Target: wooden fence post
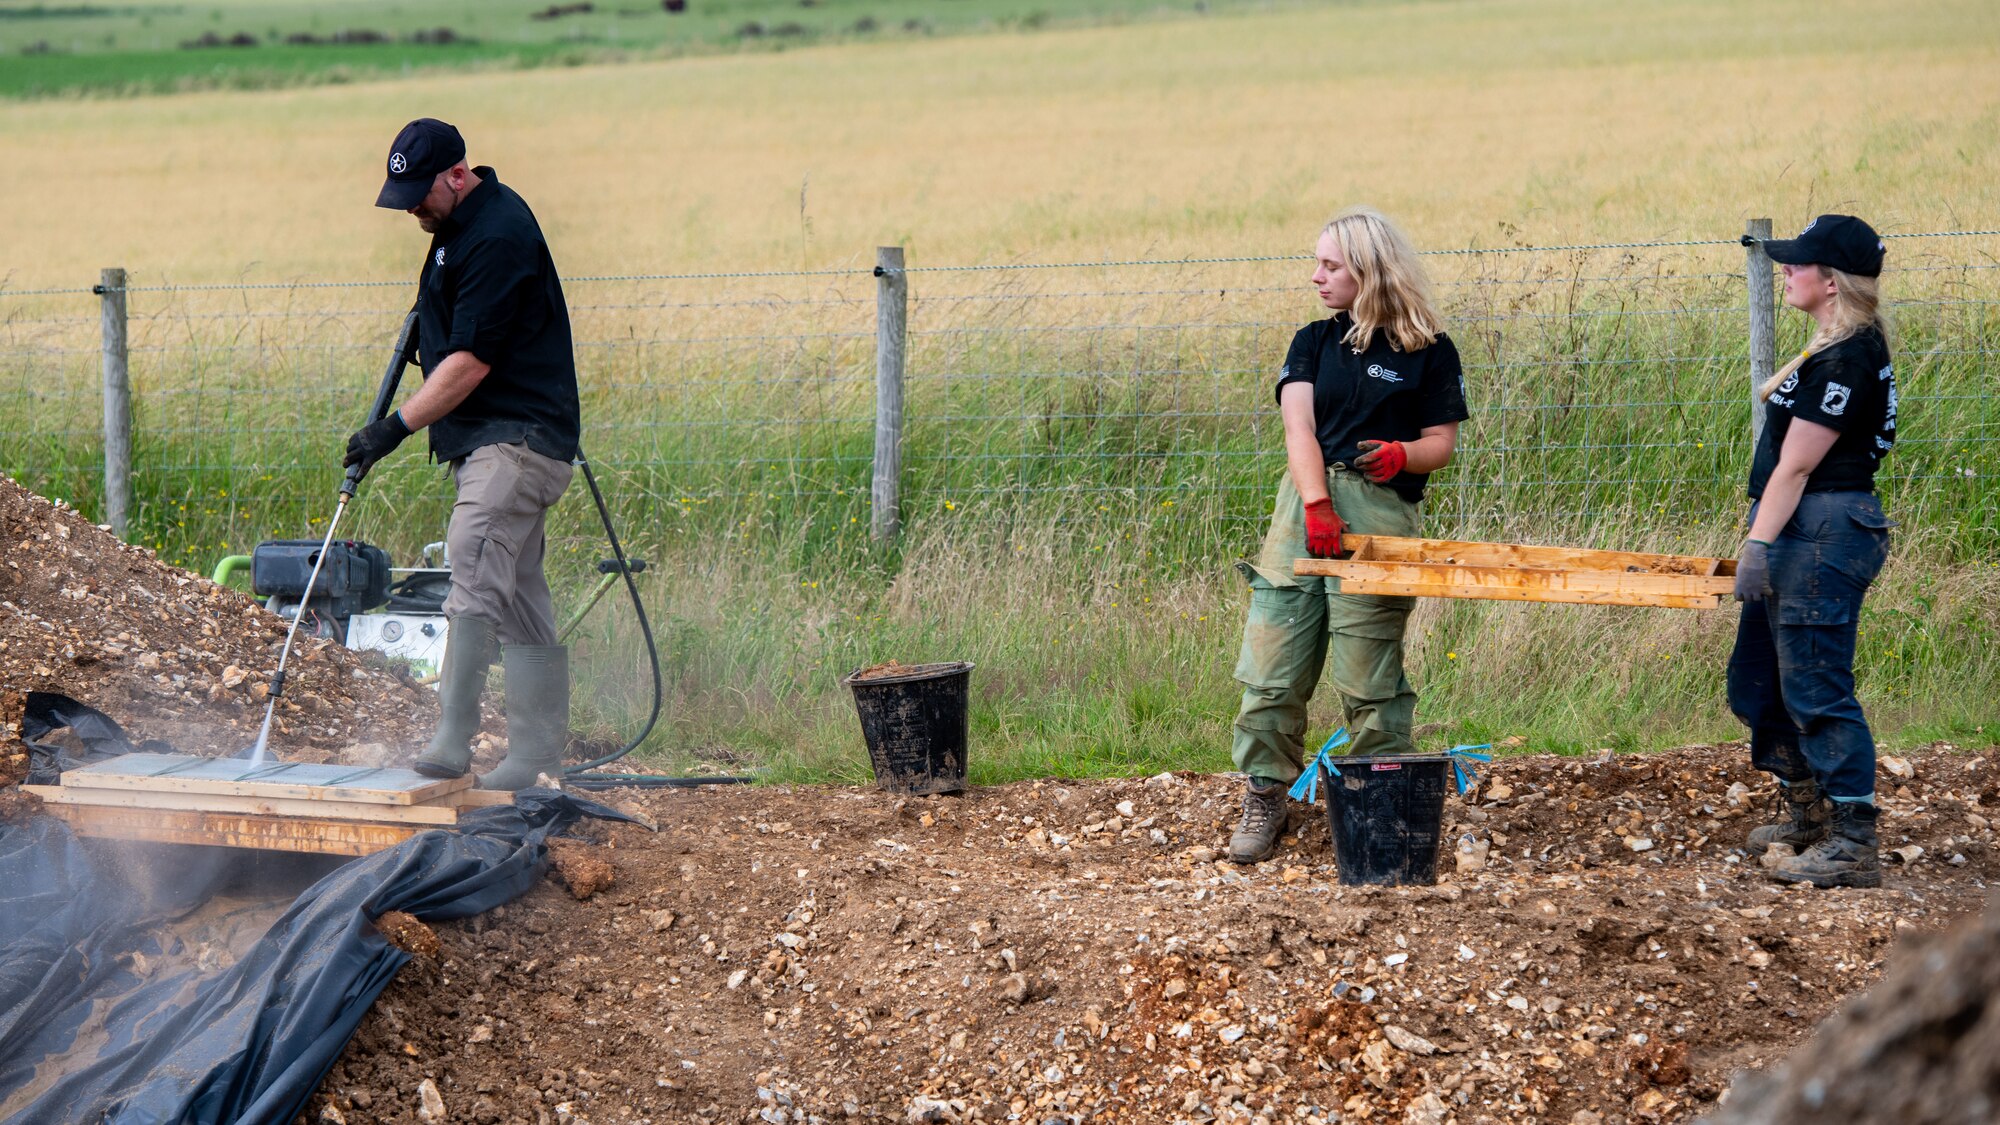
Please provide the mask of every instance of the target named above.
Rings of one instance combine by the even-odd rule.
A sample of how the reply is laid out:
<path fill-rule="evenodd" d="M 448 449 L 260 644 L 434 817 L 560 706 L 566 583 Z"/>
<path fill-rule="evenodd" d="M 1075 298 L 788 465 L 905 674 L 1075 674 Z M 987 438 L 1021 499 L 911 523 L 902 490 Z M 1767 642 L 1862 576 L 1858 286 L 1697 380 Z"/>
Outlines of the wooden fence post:
<path fill-rule="evenodd" d="M 128 332 L 127 271 L 121 268 L 104 268 L 95 291 L 101 297 L 102 387 L 104 442 L 104 521 L 120 539 L 127 536 L 132 505 L 131 461 L 132 457 L 131 426 L 132 422 Z"/>
<path fill-rule="evenodd" d="M 1771 237 L 1773 226 L 1770 218 L 1750 219 L 1746 226 L 1746 246 L 1749 323 L 1751 424 L 1752 449 L 1760 439 L 1764 421 L 1764 411 L 1757 392 L 1775 371 L 1775 306 L 1771 260 L 1764 251 L 1762 241 Z"/>
<path fill-rule="evenodd" d="M 900 478 L 904 417 L 904 389 L 907 346 L 907 284 L 903 247 L 879 247 L 874 275 L 877 279 L 876 396 L 876 421 L 873 469 L 871 534 L 878 541 L 893 541 L 900 533 Z"/>

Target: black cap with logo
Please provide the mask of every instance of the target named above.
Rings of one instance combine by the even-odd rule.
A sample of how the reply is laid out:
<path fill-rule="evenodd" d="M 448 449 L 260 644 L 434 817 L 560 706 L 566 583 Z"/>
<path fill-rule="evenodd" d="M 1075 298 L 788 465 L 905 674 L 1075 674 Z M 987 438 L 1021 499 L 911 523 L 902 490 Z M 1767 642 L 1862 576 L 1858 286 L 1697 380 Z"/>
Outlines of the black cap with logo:
<path fill-rule="evenodd" d="M 1762 247 L 1774 262 L 1792 265 L 1822 265 L 1847 273 L 1871 278 L 1880 276 L 1885 257 L 1886 246 L 1875 230 L 1862 219 L 1846 215 L 1823 214 L 1809 222 L 1797 238 L 1786 240 L 1763 240 Z"/>
<path fill-rule="evenodd" d="M 437 175 L 465 159 L 466 145 L 455 126 L 433 118 L 423 118 L 408 123 L 396 137 L 387 160 L 387 178 L 376 201 L 378 207 L 408 210 L 424 199 Z"/>

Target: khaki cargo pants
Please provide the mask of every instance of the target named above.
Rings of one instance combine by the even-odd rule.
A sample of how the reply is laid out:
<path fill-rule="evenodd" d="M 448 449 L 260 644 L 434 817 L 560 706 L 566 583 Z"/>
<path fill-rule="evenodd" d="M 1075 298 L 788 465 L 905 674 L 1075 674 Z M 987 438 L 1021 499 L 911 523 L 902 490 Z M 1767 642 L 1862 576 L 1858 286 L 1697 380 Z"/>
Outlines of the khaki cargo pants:
<path fill-rule="evenodd" d="M 1412 733 L 1416 696 L 1403 671 L 1403 640 L 1413 598 L 1340 593 L 1338 579 L 1292 575 L 1293 560 L 1307 556 L 1303 505 L 1288 472 L 1280 483 L 1270 527 L 1256 563 L 1237 563 L 1251 587 L 1251 602 L 1235 677 L 1245 688 L 1234 730 L 1232 754 L 1238 771 L 1290 783 L 1306 765 L 1307 705 L 1331 656 L 1330 679 L 1341 698 L 1352 754 L 1414 753 Z M 1417 505 L 1338 463 L 1328 468 L 1329 493 L 1348 533 L 1414 537 L 1420 533 Z"/>
<path fill-rule="evenodd" d="M 482 446 L 453 463 L 456 498 L 446 533 L 452 584 L 442 610 L 448 618 L 475 616 L 493 623 L 502 645 L 553 645 L 558 642 L 552 597 L 544 573 L 546 511 L 562 497 L 574 472 L 572 464 L 542 456 L 521 443 Z"/>

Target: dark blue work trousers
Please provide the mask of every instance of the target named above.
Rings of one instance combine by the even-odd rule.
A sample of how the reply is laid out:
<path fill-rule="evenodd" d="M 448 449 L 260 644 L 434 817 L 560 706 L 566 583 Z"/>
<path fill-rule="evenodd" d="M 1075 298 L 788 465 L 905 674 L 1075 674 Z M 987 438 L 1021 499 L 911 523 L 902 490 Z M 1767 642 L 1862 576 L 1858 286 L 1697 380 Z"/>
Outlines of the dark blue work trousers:
<path fill-rule="evenodd" d="M 1752 764 L 1786 781 L 1816 780 L 1826 796 L 1849 800 L 1873 797 L 1876 765 L 1875 743 L 1855 693 L 1853 667 L 1860 610 L 1865 593 L 1886 559 L 1892 524 L 1871 492 L 1807 493 L 1769 553 L 1773 593 L 1766 601 L 1743 603 L 1735 646 L 1728 665 L 1727 686 L 1730 709 L 1751 728 Z"/>

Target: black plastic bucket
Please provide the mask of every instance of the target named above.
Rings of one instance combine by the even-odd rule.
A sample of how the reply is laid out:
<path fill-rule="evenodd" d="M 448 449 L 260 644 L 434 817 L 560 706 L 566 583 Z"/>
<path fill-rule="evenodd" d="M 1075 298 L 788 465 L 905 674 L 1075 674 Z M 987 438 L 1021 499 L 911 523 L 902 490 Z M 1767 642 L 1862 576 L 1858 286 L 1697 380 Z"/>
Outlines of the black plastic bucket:
<path fill-rule="evenodd" d="M 1443 813 L 1450 761 L 1445 755 L 1387 755 L 1337 758 L 1338 777 L 1329 775 L 1322 763 L 1320 781 L 1327 796 L 1328 818 L 1336 850 L 1338 881 L 1344 885 L 1424 885 L 1435 884 Z"/>
<path fill-rule="evenodd" d="M 966 661 L 913 666 L 895 674 L 859 679 L 860 669 L 840 681 L 853 691 L 864 739 L 878 784 L 884 789 L 913 794 L 955 793 L 964 790 L 967 765 L 969 675 L 974 665 Z"/>

